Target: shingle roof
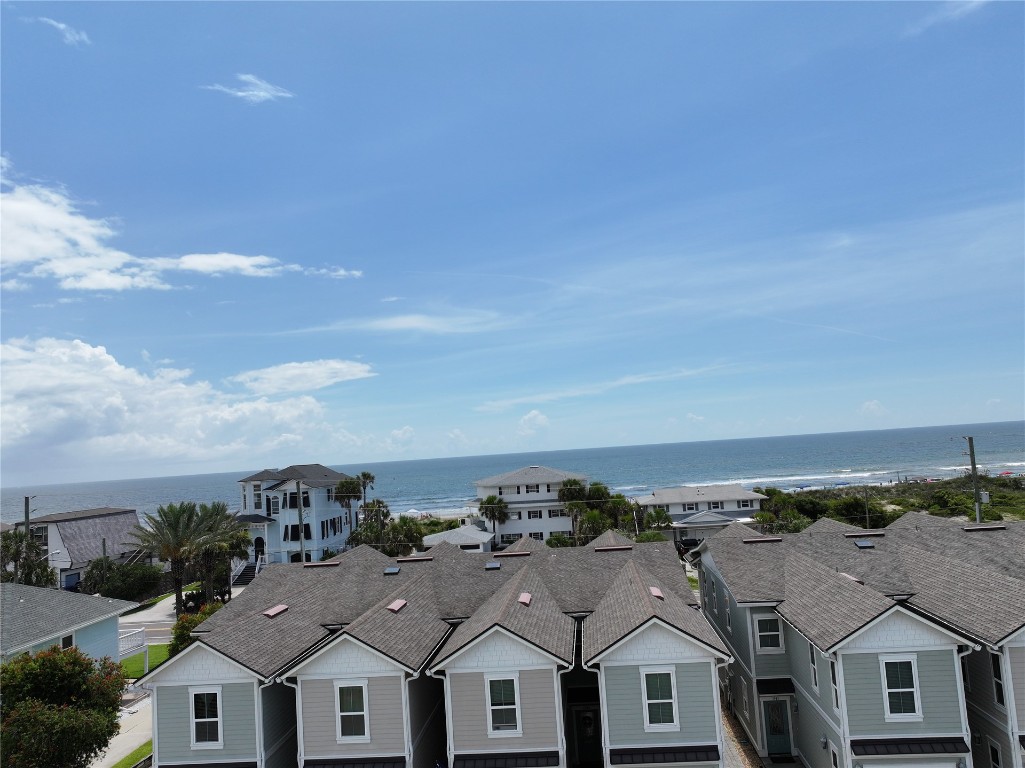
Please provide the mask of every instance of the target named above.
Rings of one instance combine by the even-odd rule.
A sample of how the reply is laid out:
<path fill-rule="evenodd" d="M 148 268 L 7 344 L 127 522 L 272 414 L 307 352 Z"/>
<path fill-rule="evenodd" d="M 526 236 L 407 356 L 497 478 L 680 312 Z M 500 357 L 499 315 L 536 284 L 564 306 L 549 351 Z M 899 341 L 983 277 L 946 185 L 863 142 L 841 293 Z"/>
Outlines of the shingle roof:
<path fill-rule="evenodd" d="M 803 533 L 824 533 L 851 532 L 861 530 L 856 526 L 851 525 L 845 522 L 826 517 L 821 517 L 813 522 L 811 525 L 804 529 Z"/>
<path fill-rule="evenodd" d="M 523 536 L 507 547 L 503 551 L 507 553 L 537 551 L 543 551 L 547 545 L 529 536 Z"/>
<path fill-rule="evenodd" d="M 562 612 L 546 586 L 538 570 L 528 565 L 513 576 L 466 621 L 459 626 L 442 648 L 433 666 L 440 666 L 457 653 L 495 627 L 500 627 L 554 656 L 569 665 L 573 665 L 576 624 L 574 620 Z"/>
<path fill-rule="evenodd" d="M 430 534 L 423 537 L 423 543 L 425 547 L 432 547 L 444 541 L 457 545 L 478 545 L 493 540 L 494 534 L 488 531 L 483 531 L 475 525 L 465 525 L 457 528 L 443 531 L 434 534 Z"/>
<path fill-rule="evenodd" d="M 888 529 L 927 527 L 960 527 L 961 523 L 952 519 L 930 514 L 923 511 L 908 511 L 887 526 Z"/>
<path fill-rule="evenodd" d="M 486 487 L 548 483 L 561 483 L 568 479 L 585 480 L 584 475 L 541 466 L 532 465 L 506 473 L 475 481 L 476 486 Z"/>
<path fill-rule="evenodd" d="M 999 643 L 1025 623 L 1025 522 L 1007 522 L 1001 526 L 980 528 L 958 524 L 895 527 L 873 531 L 836 529 L 834 534 L 824 529 L 780 536 L 776 543 L 720 534 L 705 540 L 699 550 L 712 560 L 738 602 L 782 602 L 777 610 L 824 649 L 844 635 L 858 621 L 870 621 L 881 607 L 899 599 L 907 608 L 934 617 L 957 631 L 990 645 Z M 864 587 L 840 575 L 847 574 L 864 583 Z"/>
<path fill-rule="evenodd" d="M 381 642 L 394 659 L 415 660 L 427 641 L 428 631 L 420 637 L 406 633 L 395 634 L 395 644 L 387 636 L 388 616 L 376 624 L 360 617 L 392 596 L 405 598 L 408 604 L 394 621 L 404 622 L 414 614 L 400 615 L 420 603 L 403 596 L 403 588 L 413 589 L 411 582 L 423 576 L 431 586 L 438 619 L 452 622 L 482 619 L 481 608 L 492 604 L 501 589 L 522 571 L 530 569 L 538 594 L 545 594 L 543 609 L 568 614 L 591 613 L 625 563 L 633 559 L 689 606 L 696 603 L 671 542 L 635 544 L 628 550 L 598 551 L 589 547 L 550 548 L 536 542 L 524 545 L 524 554 L 468 552 L 444 541 L 419 559 L 392 559 L 364 545 L 329 560 L 338 565 L 310 564 L 279 564 L 266 567 L 245 591 L 197 628 L 203 642 L 263 677 L 279 672 L 304 653 L 320 647 L 342 631 L 351 629 L 369 641 Z M 271 619 L 262 612 L 281 603 L 289 608 Z M 384 575 L 385 566 L 399 567 L 398 574 Z M 561 646 L 550 643 L 543 646 L 563 654 Z M 500 563 L 498 569 L 486 569 L 488 562 Z M 427 625 L 436 626 L 428 618 L 420 617 Z M 418 581 L 417 591 L 428 587 Z"/>
<path fill-rule="evenodd" d="M 592 549 L 603 547 L 613 547 L 628 546 L 632 547 L 634 543 L 631 539 L 627 538 L 613 530 L 607 530 L 591 541 L 586 546 Z"/>
<path fill-rule="evenodd" d="M 45 522 L 55 524 L 60 534 L 63 546 L 63 553 L 71 559 L 71 568 L 81 567 L 103 555 L 103 546 L 106 539 L 106 554 L 114 559 L 137 550 L 138 546 L 134 540 L 134 532 L 140 521 L 135 509 L 117 508 L 98 508 L 73 512 L 54 514 L 32 519 L 29 524 Z"/>
<path fill-rule="evenodd" d="M 656 489 L 649 495 L 635 500 L 642 504 L 671 504 L 701 502 L 763 499 L 767 498 L 765 495 L 744 489 L 740 484 L 723 484 L 725 485 L 684 486 Z"/>
<path fill-rule="evenodd" d="M 639 628 L 656 619 L 724 654 L 729 655 L 718 636 L 701 614 L 677 593 L 681 586 L 678 582 L 671 586 L 661 581 L 632 559 L 624 563 L 595 609 L 583 622 L 582 639 L 582 659 L 587 663 Z M 652 593 L 652 588 L 658 589 L 661 598 Z"/>
<path fill-rule="evenodd" d="M 320 464 L 309 464 L 307 465 L 294 465 L 278 470 L 266 469 L 242 479 L 238 482 L 272 481 L 276 483 L 275 488 L 286 482 L 299 480 L 308 487 L 333 487 L 339 480 L 352 479 L 350 476 Z"/>
<path fill-rule="evenodd" d="M 122 613 L 137 606 L 137 603 L 58 590 L 8 583 L 2 583 L 0 587 L 0 611 L 3 619 L 0 625 L 0 647 L 5 655 L 82 627 Z"/>

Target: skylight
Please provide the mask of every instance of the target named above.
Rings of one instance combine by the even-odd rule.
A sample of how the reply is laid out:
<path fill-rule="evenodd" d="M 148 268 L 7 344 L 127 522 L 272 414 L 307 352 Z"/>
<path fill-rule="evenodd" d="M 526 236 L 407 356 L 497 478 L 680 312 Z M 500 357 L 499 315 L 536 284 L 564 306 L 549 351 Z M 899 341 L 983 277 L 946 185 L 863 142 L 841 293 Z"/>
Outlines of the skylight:
<path fill-rule="evenodd" d="M 632 545 L 610 545 L 606 546 L 598 546 L 594 548 L 595 552 L 624 551 L 628 550 L 632 550 Z"/>
<path fill-rule="evenodd" d="M 384 568 L 383 575 L 397 575 L 401 570 L 399 566 L 389 566 Z"/>
<path fill-rule="evenodd" d="M 775 537 L 763 536 L 764 537 L 750 538 L 744 538 L 742 542 L 745 544 L 772 543 L 781 542 L 783 538 L 779 537 Z"/>
<path fill-rule="evenodd" d="M 489 561 L 485 563 L 485 570 L 491 570 L 489 571 L 498 570 L 501 568 L 501 563 L 497 561 Z"/>
<path fill-rule="evenodd" d="M 871 540 L 865 539 L 858 539 L 854 541 L 856 545 L 859 549 L 872 549 L 876 546 Z"/>

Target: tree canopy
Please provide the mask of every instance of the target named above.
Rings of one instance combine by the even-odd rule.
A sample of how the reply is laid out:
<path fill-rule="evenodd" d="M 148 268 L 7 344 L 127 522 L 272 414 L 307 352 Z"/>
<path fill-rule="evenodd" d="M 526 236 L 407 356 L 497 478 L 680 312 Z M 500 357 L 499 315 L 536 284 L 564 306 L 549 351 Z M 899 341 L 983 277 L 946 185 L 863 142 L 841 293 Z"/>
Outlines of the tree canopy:
<path fill-rule="evenodd" d="M 495 533 L 497 524 L 505 523 L 508 519 L 508 504 L 502 497 L 494 495 L 490 495 L 481 501 L 479 508 L 482 516 L 492 523 L 492 532 Z"/>
<path fill-rule="evenodd" d="M 22 529 L 11 529 L 0 534 L 0 582 L 13 582 L 40 587 L 52 587 L 57 585 L 57 573 L 49 564 L 48 552 L 44 548 Z"/>
<path fill-rule="evenodd" d="M 84 768 L 105 749 L 119 729 L 118 712 L 126 680 L 120 665 L 107 658 L 97 661 L 89 658 L 73 647 L 63 650 L 55 647 L 35 654 L 23 654 L 0 666 L 0 687 L 4 691 L 0 703 L 0 750 L 3 768 Z"/>

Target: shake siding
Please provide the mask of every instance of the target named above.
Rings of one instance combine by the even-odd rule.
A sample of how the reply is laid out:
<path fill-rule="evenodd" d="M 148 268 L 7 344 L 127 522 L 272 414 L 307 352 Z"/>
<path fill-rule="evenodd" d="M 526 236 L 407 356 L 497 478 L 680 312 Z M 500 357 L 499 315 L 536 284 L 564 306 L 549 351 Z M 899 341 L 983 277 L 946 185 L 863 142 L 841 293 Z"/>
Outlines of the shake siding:
<path fill-rule="evenodd" d="M 488 737 L 488 716 L 484 672 L 450 673 L 448 678 L 451 698 L 453 745 L 455 751 L 515 751 L 533 749 L 558 749 L 558 718 L 555 697 L 556 681 L 554 668 L 518 671 L 522 736 Z"/>
<path fill-rule="evenodd" d="M 960 713 L 953 649 L 936 651 L 920 651 L 916 653 L 920 695 L 924 718 L 920 721 L 886 722 L 879 653 L 843 654 L 843 671 L 847 710 L 851 736 L 925 734 L 961 733 L 963 729 Z"/>
<path fill-rule="evenodd" d="M 302 702 L 303 736 L 306 757 L 323 757 L 357 755 L 404 755 L 405 751 L 402 692 L 402 675 L 369 677 L 367 694 L 369 742 L 338 742 L 335 720 L 337 713 L 334 679 L 301 679 L 300 686 Z"/>
<path fill-rule="evenodd" d="M 220 749 L 191 749 L 191 723 L 190 714 L 192 703 L 187 686 L 157 686 L 156 693 L 158 719 L 157 748 L 161 764 L 180 762 L 202 762 L 256 759 L 257 754 L 255 716 L 255 686 L 251 683 L 225 683 L 221 691 L 222 723 L 224 747 Z"/>
<path fill-rule="evenodd" d="M 641 676 L 638 666 L 604 666 L 606 705 L 610 746 L 691 744 L 712 744 L 717 742 L 716 717 L 713 694 L 712 664 L 706 662 L 676 664 L 677 716 L 681 727 L 679 731 L 645 732 Z"/>

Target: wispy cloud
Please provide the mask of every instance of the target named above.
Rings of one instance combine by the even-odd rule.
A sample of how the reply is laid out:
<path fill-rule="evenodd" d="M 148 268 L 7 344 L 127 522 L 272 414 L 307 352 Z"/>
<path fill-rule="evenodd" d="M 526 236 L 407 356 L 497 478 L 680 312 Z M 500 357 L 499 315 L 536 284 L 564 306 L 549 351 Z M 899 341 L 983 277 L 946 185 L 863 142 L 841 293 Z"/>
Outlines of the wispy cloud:
<path fill-rule="evenodd" d="M 497 412 L 521 405 L 545 403 L 574 398 L 596 396 L 615 389 L 652 383 L 697 377 L 721 370 L 726 366 L 717 365 L 698 369 L 679 369 L 671 371 L 629 375 L 603 382 L 597 382 L 564 389 L 544 392 L 512 398 L 488 401 L 474 409 L 481 412 Z"/>
<path fill-rule="evenodd" d="M 335 279 L 342 279 L 359 278 L 363 276 L 362 270 L 349 270 L 339 267 L 332 267 L 330 268 L 310 268 L 305 271 L 306 274 L 316 276 L 323 276 Z"/>
<path fill-rule="evenodd" d="M 910 37 L 918 36 L 933 26 L 959 20 L 981 9 L 990 0 L 955 0 L 944 4 L 937 10 L 909 26 L 904 30 L 904 37 Z"/>
<path fill-rule="evenodd" d="M 85 32 L 76 29 L 66 24 L 47 17 L 36 17 L 34 20 L 50 26 L 59 31 L 65 44 L 77 47 L 84 44 L 91 44 L 91 41 Z"/>
<path fill-rule="evenodd" d="M 231 87 L 219 84 L 200 86 L 205 89 L 221 92 L 241 99 L 249 103 L 256 104 L 283 98 L 292 98 L 294 94 L 285 89 L 267 82 L 252 74 L 237 74 L 236 78 L 243 84 L 238 87 Z"/>
<path fill-rule="evenodd" d="M 65 290 L 120 291 L 136 289 L 167 289 L 171 287 L 163 277 L 169 273 L 189 273 L 201 275 L 236 275 L 250 277 L 269 277 L 303 270 L 299 265 L 286 264 L 266 255 L 246 255 L 221 252 L 188 254 L 170 257 L 138 257 L 117 248 L 112 243 L 118 233 L 111 220 L 86 217 L 65 191 L 36 184 L 20 185 L 5 181 L 0 198 L 0 263 L 5 277 L 0 287 L 6 290 L 25 290 L 34 280 L 53 279 Z"/>
<path fill-rule="evenodd" d="M 329 324 L 282 332 L 286 335 L 333 332 L 343 330 L 364 330 L 377 332 L 424 333 L 441 335 L 479 333 L 507 327 L 511 321 L 507 318 L 495 312 L 482 310 L 459 312 L 440 312 L 436 314 L 407 314 L 365 319 L 344 320 Z"/>
<path fill-rule="evenodd" d="M 306 362 L 294 362 L 246 372 L 234 376 L 229 380 L 241 384 L 257 394 L 264 395 L 318 390 L 343 382 L 376 376 L 369 364 L 338 359 L 326 359 Z"/>
<path fill-rule="evenodd" d="M 533 409 L 520 418 L 517 431 L 520 436 L 529 436 L 533 435 L 540 429 L 547 428 L 549 425 L 548 417 L 537 409 Z"/>

